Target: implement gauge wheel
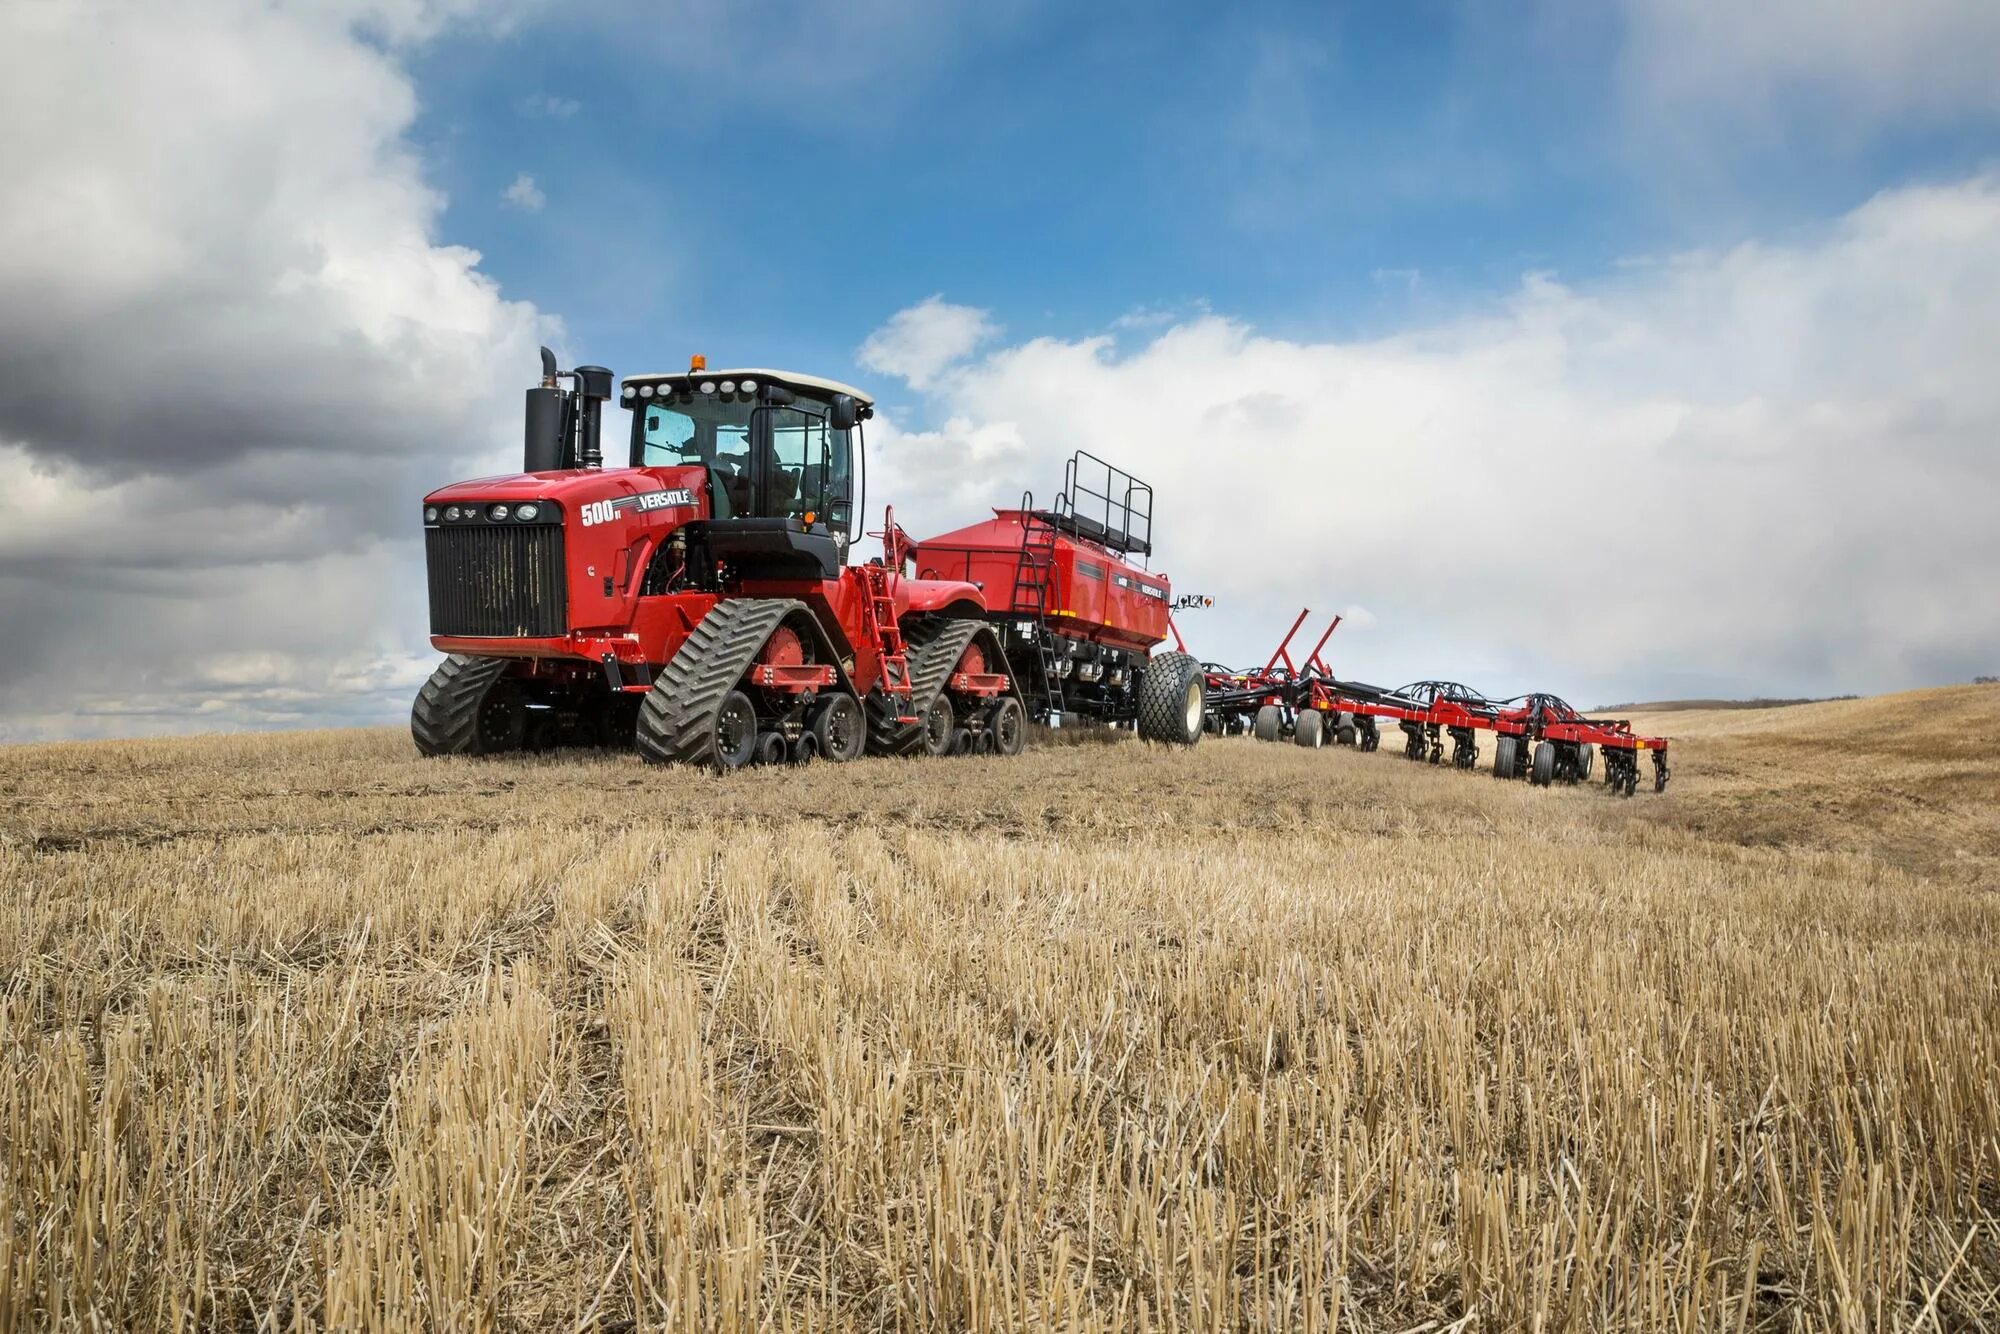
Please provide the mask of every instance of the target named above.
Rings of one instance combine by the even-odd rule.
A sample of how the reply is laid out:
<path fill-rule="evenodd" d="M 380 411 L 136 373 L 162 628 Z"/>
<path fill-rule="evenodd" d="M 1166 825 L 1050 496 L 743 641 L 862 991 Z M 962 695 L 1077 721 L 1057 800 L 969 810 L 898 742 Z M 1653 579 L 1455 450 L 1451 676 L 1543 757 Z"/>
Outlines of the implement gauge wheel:
<path fill-rule="evenodd" d="M 1206 704 L 1204 678 L 1200 662 L 1186 653 L 1163 653 L 1149 660 L 1142 670 L 1137 689 L 1137 731 L 1142 740 L 1159 744 L 1194 746 L 1202 736 Z"/>
<path fill-rule="evenodd" d="M 1557 754 L 1555 743 L 1545 740 L 1537 743 L 1533 755 L 1531 779 L 1534 785 L 1545 787 L 1552 785 L 1555 777 Z"/>
<path fill-rule="evenodd" d="M 1585 743 L 1579 746 L 1576 764 L 1577 781 L 1589 781 L 1594 767 L 1595 746 L 1589 743 Z"/>
<path fill-rule="evenodd" d="M 1496 742 L 1493 776 L 1499 779 L 1511 779 L 1517 776 L 1517 739 L 1510 735 L 1501 735 Z"/>
<path fill-rule="evenodd" d="M 1295 742 L 1302 747 L 1318 749 L 1323 745 L 1326 730 L 1322 715 L 1314 710 L 1306 710 L 1299 715 L 1295 728 Z"/>
<path fill-rule="evenodd" d="M 1255 738 L 1260 741 L 1275 741 L 1279 739 L 1282 726 L 1282 709 L 1276 705 L 1264 705 L 1258 709 L 1253 727 Z"/>
<path fill-rule="evenodd" d="M 1357 728 L 1352 722 L 1341 722 L 1336 731 L 1336 744 L 1340 746 L 1352 747 L 1357 744 Z"/>

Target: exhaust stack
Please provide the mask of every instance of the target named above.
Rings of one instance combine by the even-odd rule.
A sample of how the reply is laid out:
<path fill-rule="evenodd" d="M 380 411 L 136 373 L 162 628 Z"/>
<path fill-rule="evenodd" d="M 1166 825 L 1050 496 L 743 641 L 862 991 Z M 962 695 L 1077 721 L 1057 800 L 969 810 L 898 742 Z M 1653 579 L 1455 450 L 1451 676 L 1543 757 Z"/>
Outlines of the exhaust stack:
<path fill-rule="evenodd" d="M 560 371 L 552 350 L 542 347 L 542 383 L 526 392 L 524 415 L 523 472 L 539 472 L 602 467 L 601 432 L 602 406 L 612 393 L 613 372 L 600 366 L 585 366 L 569 372 Z M 570 378 L 573 388 L 563 389 L 561 379 Z"/>

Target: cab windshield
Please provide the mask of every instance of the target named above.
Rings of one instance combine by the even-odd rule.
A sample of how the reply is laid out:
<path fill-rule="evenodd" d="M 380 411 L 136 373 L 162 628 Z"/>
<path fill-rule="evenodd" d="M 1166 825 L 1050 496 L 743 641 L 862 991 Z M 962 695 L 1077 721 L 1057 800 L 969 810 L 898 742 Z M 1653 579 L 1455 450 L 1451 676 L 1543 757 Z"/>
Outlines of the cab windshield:
<path fill-rule="evenodd" d="M 802 398 L 793 406 L 777 407 L 698 394 L 685 401 L 664 398 L 640 405 L 634 415 L 633 466 L 701 466 L 708 471 L 712 514 L 718 519 L 749 517 L 808 518 L 842 536 L 849 535 L 853 505 L 850 431 L 830 429 L 825 406 Z"/>

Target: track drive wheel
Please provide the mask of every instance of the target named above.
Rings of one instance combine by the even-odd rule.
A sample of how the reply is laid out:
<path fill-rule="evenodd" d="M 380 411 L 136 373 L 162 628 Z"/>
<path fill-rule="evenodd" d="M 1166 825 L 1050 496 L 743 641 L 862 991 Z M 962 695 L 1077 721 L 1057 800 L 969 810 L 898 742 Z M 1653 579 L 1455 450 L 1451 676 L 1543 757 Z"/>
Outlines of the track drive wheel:
<path fill-rule="evenodd" d="M 1322 715 L 1316 710 L 1308 709 L 1300 713 L 1295 726 L 1295 743 L 1303 747 L 1317 749 L 1323 745 L 1326 731 Z"/>
<path fill-rule="evenodd" d="M 517 687 L 502 678 L 509 664 L 507 659 L 451 654 L 434 671 L 412 704 L 411 733 L 419 752 L 427 757 L 451 754 L 484 755 L 520 749 L 526 732 L 526 709 Z"/>
<path fill-rule="evenodd" d="M 935 757 L 952 754 L 956 730 L 953 708 L 947 696 L 941 691 L 926 715 L 922 726 L 921 747 L 923 753 Z"/>
<path fill-rule="evenodd" d="M 819 754 L 831 762 L 846 762 L 859 758 L 865 751 L 867 740 L 866 718 L 859 701 L 848 693 L 837 693 L 828 697 L 820 706 L 814 717 L 812 728 Z"/>
<path fill-rule="evenodd" d="M 1026 732 L 1026 717 L 1024 707 L 1019 699 L 1010 695 L 1003 696 L 993 705 L 988 717 L 985 735 L 991 739 L 993 751 L 1002 756 L 1012 757 L 1021 754 L 1025 746 Z"/>
<path fill-rule="evenodd" d="M 1501 735 L 1496 742 L 1493 776 L 1499 779 L 1511 779 L 1517 776 L 1517 739 L 1510 735 Z"/>
<path fill-rule="evenodd" d="M 1282 710 L 1279 706 L 1266 704 L 1258 709 L 1253 727 L 1254 736 L 1260 741 L 1278 741 L 1282 728 Z"/>
<path fill-rule="evenodd" d="M 1533 753 L 1531 780 L 1534 785 L 1545 787 L 1552 785 L 1555 777 L 1557 753 L 1555 743 L 1545 740 L 1537 743 Z"/>
<path fill-rule="evenodd" d="M 1160 744 L 1194 746 L 1203 733 L 1206 704 L 1204 676 L 1199 661 L 1185 653 L 1164 653 L 1150 659 L 1143 668 L 1137 688 L 1137 732 L 1143 740 Z"/>

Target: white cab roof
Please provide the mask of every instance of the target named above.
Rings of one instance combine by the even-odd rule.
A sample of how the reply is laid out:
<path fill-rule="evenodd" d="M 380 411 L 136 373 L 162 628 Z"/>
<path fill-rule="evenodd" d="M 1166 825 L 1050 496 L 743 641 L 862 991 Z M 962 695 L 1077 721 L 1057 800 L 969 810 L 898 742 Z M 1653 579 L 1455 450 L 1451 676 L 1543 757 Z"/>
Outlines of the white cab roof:
<path fill-rule="evenodd" d="M 623 378 L 623 384 L 656 384 L 669 381 L 678 387 L 707 381 L 740 380 L 747 378 L 757 381 L 770 381 L 816 395 L 847 394 L 865 405 L 873 406 L 872 397 L 858 388 L 818 376 L 765 368 L 704 370 L 695 372 L 668 372 L 631 375 Z"/>

